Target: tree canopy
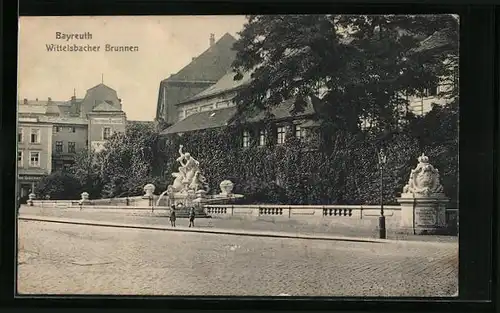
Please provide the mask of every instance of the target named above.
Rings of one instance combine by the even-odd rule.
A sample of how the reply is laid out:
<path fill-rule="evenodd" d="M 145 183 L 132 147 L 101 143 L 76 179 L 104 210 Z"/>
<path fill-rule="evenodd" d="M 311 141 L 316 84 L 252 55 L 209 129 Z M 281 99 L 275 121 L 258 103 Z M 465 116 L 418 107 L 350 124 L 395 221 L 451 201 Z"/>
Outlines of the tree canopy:
<path fill-rule="evenodd" d="M 286 99 L 296 98 L 296 110 L 301 110 L 307 96 L 319 96 L 326 104 L 320 113 L 322 120 L 338 129 L 351 132 L 359 132 L 361 120 L 371 120 L 381 131 L 394 129 L 407 110 L 406 96 L 419 95 L 424 89 L 433 85 L 440 79 L 458 70 L 458 19 L 451 15 L 368 15 L 250 15 L 234 47 L 237 52 L 233 67 L 237 73 L 235 79 L 241 79 L 244 72 L 253 71 L 251 83 L 242 88 L 235 99 L 240 117 L 273 107 Z M 422 43 L 433 35 L 440 36 L 441 41 L 427 46 Z M 449 93 L 456 94 L 457 90 L 453 89 Z"/>

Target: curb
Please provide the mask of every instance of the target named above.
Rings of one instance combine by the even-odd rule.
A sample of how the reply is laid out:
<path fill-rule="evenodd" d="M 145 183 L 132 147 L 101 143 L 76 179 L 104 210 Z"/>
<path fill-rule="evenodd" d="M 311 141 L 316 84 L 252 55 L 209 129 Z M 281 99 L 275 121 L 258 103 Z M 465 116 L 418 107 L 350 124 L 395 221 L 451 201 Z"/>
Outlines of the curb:
<path fill-rule="evenodd" d="M 259 231 L 260 232 L 250 231 L 242 231 L 223 229 L 212 230 L 180 227 L 174 228 L 169 228 L 162 226 L 158 226 L 139 224 L 114 223 L 110 222 L 100 222 L 82 219 L 74 219 L 33 216 L 24 215 L 26 216 L 19 216 L 18 220 L 45 222 L 80 225 L 122 228 L 152 230 L 162 231 L 181 232 L 216 234 L 241 236 L 264 237 L 277 238 L 300 239 L 322 240 L 331 241 L 343 241 L 363 243 L 388 243 L 397 242 L 402 243 L 398 240 L 367 238 L 361 238 L 337 236 L 313 235 L 286 233 L 279 233 Z"/>
<path fill-rule="evenodd" d="M 32 215 L 19 215 L 18 220 L 45 222 L 67 224 L 107 227 L 137 229 L 176 232 L 203 233 L 217 235 L 225 235 L 242 236 L 275 238 L 294 239 L 322 240 L 327 241 L 338 241 L 362 243 L 396 243 L 400 245 L 416 245 L 420 244 L 429 245 L 455 245 L 458 243 L 450 242 L 415 241 L 411 240 L 383 239 L 360 237 L 353 237 L 334 235 L 313 235 L 285 232 L 259 231 L 243 231 L 231 229 L 207 229 L 182 227 L 170 228 L 165 226 L 142 224 L 103 222 L 83 219 L 47 217 Z"/>

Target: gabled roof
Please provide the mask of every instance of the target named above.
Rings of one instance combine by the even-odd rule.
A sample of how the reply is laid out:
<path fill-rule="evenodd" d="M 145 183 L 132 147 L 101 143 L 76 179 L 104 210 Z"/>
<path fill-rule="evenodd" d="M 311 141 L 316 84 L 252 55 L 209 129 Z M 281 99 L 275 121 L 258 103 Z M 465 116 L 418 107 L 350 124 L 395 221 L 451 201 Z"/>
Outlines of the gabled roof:
<path fill-rule="evenodd" d="M 114 91 L 115 91 L 114 89 L 108 86 L 103 83 L 101 83 L 88 89 L 87 92 L 90 91 L 91 91 L 98 88 L 103 88 L 108 89 Z"/>
<path fill-rule="evenodd" d="M 108 102 L 106 101 L 102 101 L 93 108 L 92 111 L 97 112 L 95 111 L 102 112 L 117 112 L 122 111 L 118 108 L 117 108 Z"/>
<path fill-rule="evenodd" d="M 227 72 L 236 56 L 236 52 L 232 49 L 233 45 L 237 40 L 227 32 L 216 42 L 204 52 L 200 55 L 192 60 L 192 62 L 187 65 L 175 74 L 164 80 L 165 82 L 172 81 L 216 81 Z"/>
<path fill-rule="evenodd" d="M 217 128 L 227 126 L 229 122 L 236 112 L 236 107 L 230 107 L 226 108 L 208 111 L 192 114 L 181 120 L 176 123 L 162 132 L 163 135 L 188 132 L 198 130 Z"/>

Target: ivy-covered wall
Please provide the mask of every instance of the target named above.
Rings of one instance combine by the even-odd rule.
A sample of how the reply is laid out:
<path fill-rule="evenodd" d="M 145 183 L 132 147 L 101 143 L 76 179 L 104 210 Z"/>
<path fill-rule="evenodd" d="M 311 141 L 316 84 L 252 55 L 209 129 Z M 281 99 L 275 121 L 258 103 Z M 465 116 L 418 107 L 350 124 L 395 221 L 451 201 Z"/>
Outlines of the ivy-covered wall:
<path fill-rule="evenodd" d="M 252 147 L 242 148 L 241 143 L 241 128 L 221 128 L 194 132 L 169 137 L 164 143 L 167 156 L 165 169 L 170 173 L 177 170 L 179 165 L 175 162 L 180 144 L 184 145 L 184 151 L 189 153 L 199 161 L 204 174 L 210 183 L 211 193 L 219 192 L 219 183 L 226 178 L 235 183 L 234 192 L 244 194 L 246 203 L 307 204 L 357 204 L 380 203 L 380 175 L 376 148 L 366 137 L 340 132 L 331 136 L 330 141 L 334 145 L 324 148 L 312 149 L 310 144 L 300 142 L 292 136 L 288 136 L 285 145 L 277 145 L 257 146 L 254 139 Z M 385 143 L 387 158 L 383 173 L 383 195 L 385 203 L 396 203 L 396 198 L 408 180 L 411 169 L 416 166 L 418 157 L 422 152 L 429 156 L 431 162 L 440 170 L 446 194 L 455 202 L 458 185 L 458 161 L 453 155 L 458 153 L 456 142 L 434 143 L 423 146 L 421 138 L 413 136 L 411 132 L 393 134 Z"/>

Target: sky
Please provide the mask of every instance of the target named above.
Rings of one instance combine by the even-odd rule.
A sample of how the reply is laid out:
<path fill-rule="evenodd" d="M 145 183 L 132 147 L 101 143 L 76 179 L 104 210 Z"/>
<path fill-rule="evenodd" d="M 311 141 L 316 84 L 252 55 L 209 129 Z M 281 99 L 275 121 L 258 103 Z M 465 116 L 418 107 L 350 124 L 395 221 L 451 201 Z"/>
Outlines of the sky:
<path fill-rule="evenodd" d="M 108 86 L 116 90 L 129 120 L 152 121 L 155 116 L 160 81 L 177 72 L 209 47 L 209 35 L 214 32 L 216 41 L 227 32 L 236 37 L 246 21 L 244 16 L 114 16 L 107 17 L 21 17 L 19 22 L 18 99 L 45 100 L 49 97 L 53 100 L 65 101 L 70 99 L 75 91 L 77 98 L 83 98 L 87 89 L 103 82 Z M 47 46 L 51 44 L 102 46 L 97 52 L 48 51 Z M 117 46 L 129 45 L 138 46 L 139 52 L 104 52 L 106 44 Z M 87 34 L 85 39 L 57 39 L 57 32 L 64 34 Z"/>

